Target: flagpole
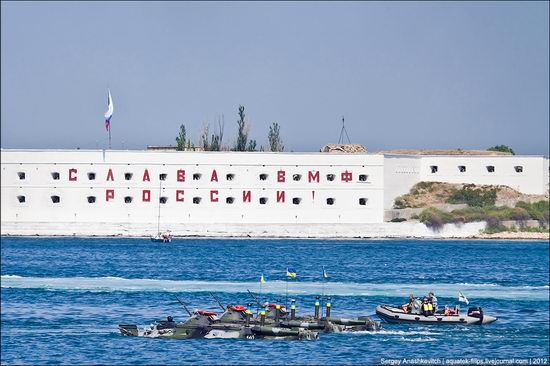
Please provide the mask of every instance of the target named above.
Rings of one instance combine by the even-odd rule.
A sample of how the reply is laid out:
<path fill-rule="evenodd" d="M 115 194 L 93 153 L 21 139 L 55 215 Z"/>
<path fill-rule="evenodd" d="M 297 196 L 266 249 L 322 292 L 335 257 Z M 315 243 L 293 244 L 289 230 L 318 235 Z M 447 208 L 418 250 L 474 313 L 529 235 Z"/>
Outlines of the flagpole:
<path fill-rule="evenodd" d="M 111 126 L 109 123 L 109 130 L 108 128 L 109 138 L 109 149 L 111 149 Z"/>
<path fill-rule="evenodd" d="M 287 273 L 286 280 L 286 292 L 285 307 L 288 308 L 288 277 L 289 277 Z M 288 270 L 287 271 L 288 273 Z"/>

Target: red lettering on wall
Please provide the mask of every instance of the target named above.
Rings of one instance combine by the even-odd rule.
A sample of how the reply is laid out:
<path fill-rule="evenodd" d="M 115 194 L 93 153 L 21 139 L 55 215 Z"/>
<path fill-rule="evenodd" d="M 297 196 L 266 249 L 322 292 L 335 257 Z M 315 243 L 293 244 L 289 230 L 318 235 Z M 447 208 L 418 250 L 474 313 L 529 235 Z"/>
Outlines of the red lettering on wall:
<path fill-rule="evenodd" d="M 352 173 L 347 171 L 341 173 L 341 180 L 345 182 L 348 182 L 352 180 Z"/>
<path fill-rule="evenodd" d="M 285 182 L 285 173 L 286 175 L 285 171 L 279 170 L 277 173 L 277 181 L 280 182 Z"/>
<path fill-rule="evenodd" d="M 176 201 L 179 202 L 184 202 L 184 190 L 176 190 Z"/>
<path fill-rule="evenodd" d="M 314 181 L 319 182 L 320 179 L 320 175 L 319 171 L 317 171 L 314 173 L 311 171 L 309 171 L 308 174 L 308 181 L 310 182 Z"/>
<path fill-rule="evenodd" d="M 251 200 L 251 191 L 243 191 L 243 202 L 250 202 Z"/>
<path fill-rule="evenodd" d="M 150 178 L 149 173 L 147 169 L 145 169 L 143 177 L 143 181 L 150 181 Z"/>
<path fill-rule="evenodd" d="M 211 180 L 211 182 L 214 181 L 218 182 L 218 178 L 216 170 L 214 169 L 212 173 Z"/>
<path fill-rule="evenodd" d="M 69 181 L 76 181 L 77 179 L 76 172 L 77 174 L 77 169 L 73 168 L 72 168 L 70 169 L 69 170 Z"/>
<path fill-rule="evenodd" d="M 277 191 L 276 198 L 277 202 L 280 203 L 278 202 L 283 202 L 284 204 L 285 200 L 285 191 Z"/>
<path fill-rule="evenodd" d="M 219 200 L 218 196 L 217 198 L 218 192 L 218 190 L 211 190 L 210 193 L 210 201 L 213 202 L 218 202 Z"/>
<path fill-rule="evenodd" d="M 177 181 L 180 182 L 185 182 L 185 170 L 179 169 L 181 170 L 177 170 Z"/>
<path fill-rule="evenodd" d="M 145 202 L 150 202 L 150 197 L 151 195 L 150 190 L 143 190 L 142 193 L 142 201 Z"/>
<path fill-rule="evenodd" d="M 106 201 L 109 201 L 110 199 L 114 199 L 114 190 L 112 189 L 107 189 L 106 192 Z"/>
<path fill-rule="evenodd" d="M 108 172 L 107 179 L 105 180 L 110 181 L 108 180 L 113 181 L 114 181 L 113 173 L 111 168 L 110 167 Z"/>

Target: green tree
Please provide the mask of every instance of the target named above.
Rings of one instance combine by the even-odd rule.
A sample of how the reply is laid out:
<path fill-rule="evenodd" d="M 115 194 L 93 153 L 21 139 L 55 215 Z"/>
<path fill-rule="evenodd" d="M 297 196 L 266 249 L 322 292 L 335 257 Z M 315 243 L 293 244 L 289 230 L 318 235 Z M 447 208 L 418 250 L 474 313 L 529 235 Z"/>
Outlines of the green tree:
<path fill-rule="evenodd" d="M 515 155 L 515 153 L 513 149 L 508 146 L 504 145 L 497 145 L 487 149 L 488 151 L 492 151 L 505 152 Z"/>
<path fill-rule="evenodd" d="M 280 126 L 275 121 L 269 128 L 268 139 L 270 147 L 270 151 L 275 152 L 280 152 L 284 150 L 284 148 L 281 137 L 280 136 Z"/>
<path fill-rule="evenodd" d="M 186 138 L 186 129 L 184 125 L 182 123 L 180 126 L 180 130 L 179 134 L 176 138 L 177 145 L 176 148 L 177 151 L 183 151 L 185 150 Z"/>
<path fill-rule="evenodd" d="M 238 125 L 238 134 L 237 141 L 235 149 L 237 151 L 246 151 L 247 149 L 248 134 L 247 127 L 245 121 L 245 107 L 241 105 L 238 107 L 239 120 L 237 121 Z"/>
<path fill-rule="evenodd" d="M 256 144 L 257 146 L 256 140 L 250 140 L 249 142 L 246 150 L 249 151 L 256 151 Z"/>

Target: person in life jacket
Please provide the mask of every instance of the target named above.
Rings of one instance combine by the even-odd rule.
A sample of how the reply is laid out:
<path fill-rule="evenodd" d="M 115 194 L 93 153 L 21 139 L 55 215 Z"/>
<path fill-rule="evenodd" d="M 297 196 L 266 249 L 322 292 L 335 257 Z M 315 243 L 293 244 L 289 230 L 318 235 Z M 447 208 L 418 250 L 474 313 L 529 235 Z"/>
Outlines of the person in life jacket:
<path fill-rule="evenodd" d="M 423 315 L 428 316 L 430 316 L 434 314 L 433 306 L 430 302 L 427 296 L 423 301 L 422 308 Z"/>

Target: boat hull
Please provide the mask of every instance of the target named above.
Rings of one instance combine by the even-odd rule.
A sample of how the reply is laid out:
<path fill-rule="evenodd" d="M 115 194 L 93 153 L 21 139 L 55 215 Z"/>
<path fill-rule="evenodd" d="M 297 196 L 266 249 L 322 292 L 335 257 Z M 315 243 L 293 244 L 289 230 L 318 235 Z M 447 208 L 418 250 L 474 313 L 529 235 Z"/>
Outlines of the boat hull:
<path fill-rule="evenodd" d="M 376 309 L 376 313 L 379 318 L 389 323 L 402 324 L 413 324 L 436 325 L 478 325 L 491 323 L 497 320 L 497 318 L 492 316 L 486 315 L 480 318 L 471 316 L 464 314 L 446 316 L 442 314 L 437 314 L 429 316 L 425 316 L 420 314 L 411 314 L 403 312 L 401 309 L 385 305 L 379 305 Z"/>

